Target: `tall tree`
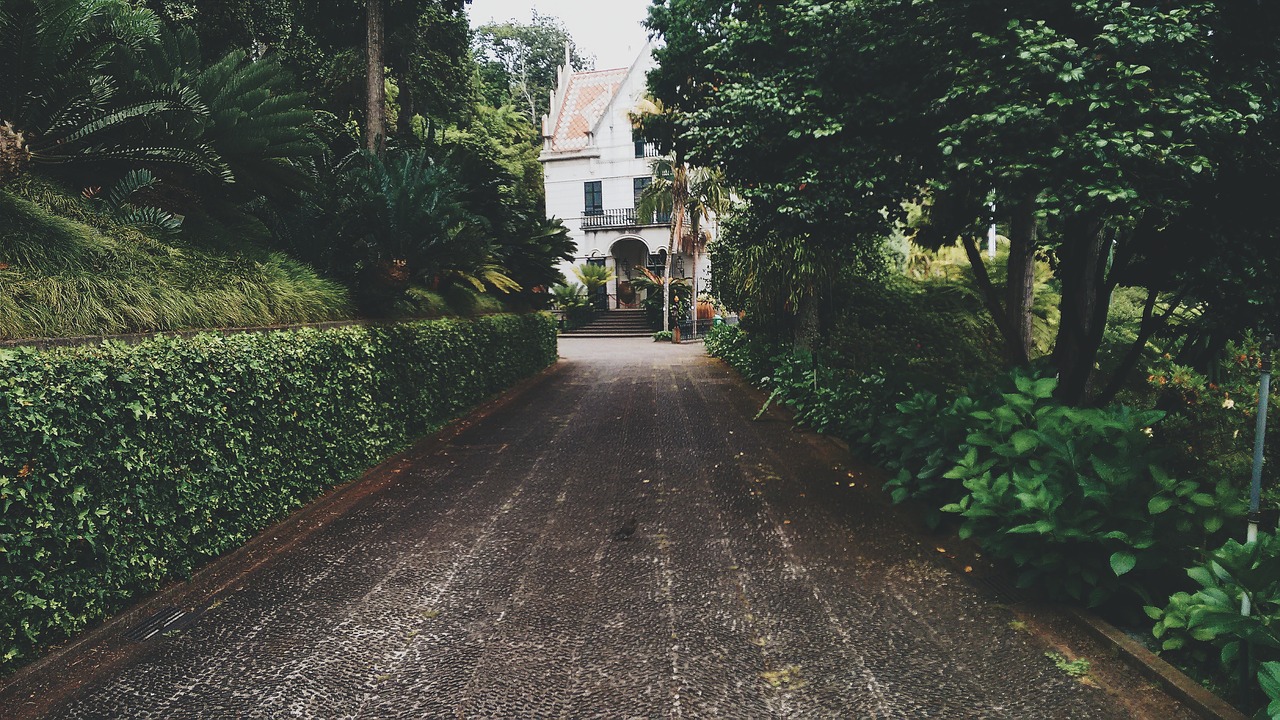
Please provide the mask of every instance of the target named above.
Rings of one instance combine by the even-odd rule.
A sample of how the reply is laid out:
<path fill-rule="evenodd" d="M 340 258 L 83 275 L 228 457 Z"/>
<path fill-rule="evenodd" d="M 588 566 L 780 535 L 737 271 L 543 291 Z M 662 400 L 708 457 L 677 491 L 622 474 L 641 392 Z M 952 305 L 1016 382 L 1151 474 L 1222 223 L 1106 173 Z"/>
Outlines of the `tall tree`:
<path fill-rule="evenodd" d="M 1026 359 L 1031 264 L 1037 255 L 1050 259 L 1062 290 L 1061 323 L 1052 359 L 1061 376 L 1060 397 L 1069 403 L 1089 402 L 1112 290 L 1120 285 L 1156 283 L 1152 266 L 1188 262 L 1159 252 L 1206 186 L 1216 184 L 1275 110 L 1273 85 L 1258 71 L 1275 67 L 1276 41 L 1253 40 L 1255 54 L 1234 69 L 1221 58 L 1240 56 L 1228 43 L 1246 24 L 1264 25 L 1276 15 L 1272 7 L 1206 0 L 1159 3 L 966 1 L 942 0 L 743 4 L 713 0 L 663 0 L 652 8 L 649 24 L 667 40 L 657 53 L 662 66 L 651 78 L 655 93 L 689 118 L 681 132 L 695 162 L 719 164 L 755 207 L 849 219 L 856 228 L 843 242 L 875 244 L 901 216 L 902 200 L 930 198 L 937 237 L 964 239 L 987 303 L 1015 363 Z M 994 197 L 1014 242 L 1005 291 L 990 286 L 974 239 L 988 220 L 987 202 Z M 1180 274 L 1167 268 L 1153 288 L 1171 301 L 1182 296 L 1168 281 Z"/>
<path fill-rule="evenodd" d="M 569 47 L 569 57 L 576 70 L 590 70 L 594 68 L 594 57 L 583 55 L 564 24 L 557 18 L 538 14 L 535 10 L 529 23 L 512 21 L 483 24 L 474 31 L 473 50 L 480 72 L 485 100 L 493 106 L 512 104 L 522 109 L 535 126 L 542 115 L 548 112 L 549 93 L 556 88 L 557 69 L 565 60 L 565 48 Z"/>
<path fill-rule="evenodd" d="M 706 248 L 707 224 L 714 219 L 722 218 L 729 211 L 729 192 L 721 172 L 715 169 L 681 167 L 678 163 L 664 158 L 653 162 L 653 180 L 645 189 L 636 208 L 638 214 L 645 219 L 664 214 L 672 217 L 671 247 L 691 256 L 694 298 L 693 332 L 697 334 L 696 301 L 698 258 Z M 681 230 L 676 230 L 676 215 L 680 220 Z M 669 294 L 663 299 L 669 311 Z M 679 195 L 683 195 L 683 204 L 679 204 Z"/>
<path fill-rule="evenodd" d="M 384 33 L 383 0 L 366 0 L 366 66 L 365 146 L 369 152 L 379 155 L 386 149 L 386 84 L 384 58 Z"/>

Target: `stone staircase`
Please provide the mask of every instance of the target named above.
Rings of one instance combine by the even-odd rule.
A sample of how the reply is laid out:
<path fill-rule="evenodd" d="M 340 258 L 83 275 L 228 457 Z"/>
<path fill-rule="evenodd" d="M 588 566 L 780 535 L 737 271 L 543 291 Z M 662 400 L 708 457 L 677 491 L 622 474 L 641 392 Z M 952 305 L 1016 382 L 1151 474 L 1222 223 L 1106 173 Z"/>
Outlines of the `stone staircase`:
<path fill-rule="evenodd" d="M 605 338 L 625 338 L 650 337 L 653 331 L 650 329 L 644 309 L 617 309 L 598 312 L 590 322 L 576 330 L 560 332 L 562 337 Z"/>

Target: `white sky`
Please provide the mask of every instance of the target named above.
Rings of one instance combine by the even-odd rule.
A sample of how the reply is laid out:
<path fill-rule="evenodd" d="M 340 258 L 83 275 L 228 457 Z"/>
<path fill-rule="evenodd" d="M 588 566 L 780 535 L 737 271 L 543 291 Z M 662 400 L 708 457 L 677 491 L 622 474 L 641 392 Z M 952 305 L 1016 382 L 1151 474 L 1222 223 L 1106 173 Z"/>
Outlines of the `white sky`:
<path fill-rule="evenodd" d="M 650 0 L 473 0 L 468 9 L 472 27 L 491 21 L 503 22 L 511 19 L 528 23 L 535 8 L 540 15 L 556 17 L 564 22 L 582 52 L 596 56 L 598 69 L 629 66 L 645 43 L 648 33 L 640 24 L 647 15 Z"/>

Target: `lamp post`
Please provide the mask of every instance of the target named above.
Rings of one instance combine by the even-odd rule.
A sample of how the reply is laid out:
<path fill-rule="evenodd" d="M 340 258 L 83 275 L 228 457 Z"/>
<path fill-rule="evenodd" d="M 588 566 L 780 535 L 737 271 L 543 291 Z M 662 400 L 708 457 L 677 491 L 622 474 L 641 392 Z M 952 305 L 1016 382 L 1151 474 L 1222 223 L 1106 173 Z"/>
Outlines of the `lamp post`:
<path fill-rule="evenodd" d="M 1261 348 L 1261 366 L 1258 408 L 1255 430 L 1255 439 L 1250 492 L 1250 501 L 1248 515 L 1247 543 L 1257 541 L 1258 526 L 1261 518 L 1260 509 L 1261 475 L 1264 458 L 1264 445 L 1272 366 L 1271 358 L 1273 339 L 1268 335 L 1263 341 Z M 1248 599 L 1246 598 L 1242 608 L 1242 614 L 1249 615 Z"/>
<path fill-rule="evenodd" d="M 1260 507 L 1261 475 L 1264 458 L 1264 447 L 1272 365 L 1272 352 L 1273 338 L 1269 335 L 1264 338 L 1261 348 L 1261 366 L 1258 407 L 1255 431 L 1255 439 L 1252 469 L 1246 539 L 1247 543 L 1257 542 L 1259 524 L 1261 519 Z M 1241 691 L 1247 704 L 1250 691 L 1249 677 L 1251 648 L 1247 641 L 1242 645 L 1243 659 L 1241 666 Z M 1251 613 L 1251 601 L 1247 592 L 1242 592 L 1241 605 L 1241 616 L 1248 617 Z"/>
<path fill-rule="evenodd" d="M 997 229 L 995 221 L 995 217 L 996 205 L 994 201 L 989 204 L 991 213 L 992 221 L 988 229 L 988 235 L 987 239 L 988 245 L 987 249 L 989 258 L 994 259 L 996 255 L 997 245 Z"/>

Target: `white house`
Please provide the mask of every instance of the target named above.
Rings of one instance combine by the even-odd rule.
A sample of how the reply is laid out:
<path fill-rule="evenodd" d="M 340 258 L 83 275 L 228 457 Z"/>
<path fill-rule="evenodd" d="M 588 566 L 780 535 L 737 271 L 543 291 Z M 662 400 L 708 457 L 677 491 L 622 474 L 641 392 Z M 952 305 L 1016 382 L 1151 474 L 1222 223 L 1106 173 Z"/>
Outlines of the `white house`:
<path fill-rule="evenodd" d="M 646 91 L 646 74 L 653 64 L 651 45 L 647 43 L 630 67 L 592 71 L 575 71 L 566 51 L 565 65 L 559 69 L 557 87 L 551 95 L 550 113 L 542 119 L 544 146 L 540 157 L 544 171 L 547 216 L 563 219 L 578 247 L 575 261 L 560 268 L 572 280 L 572 266 L 585 263 L 606 265 L 614 270 L 615 279 L 607 286 L 609 308 L 636 308 L 645 296 L 631 287 L 630 279 L 638 274 L 637 267 L 646 266 L 657 275 L 662 275 L 670 234 L 669 217 L 648 218 L 653 222 L 644 223 L 634 210 L 640 194 L 652 178 L 652 164 L 657 154 L 653 145 L 635 139 L 629 114 L 636 110 Z M 691 278 L 694 266 L 692 255 L 678 251 L 672 258 L 672 278 Z M 707 286 L 709 268 L 701 252 L 697 259 L 698 291 Z"/>

